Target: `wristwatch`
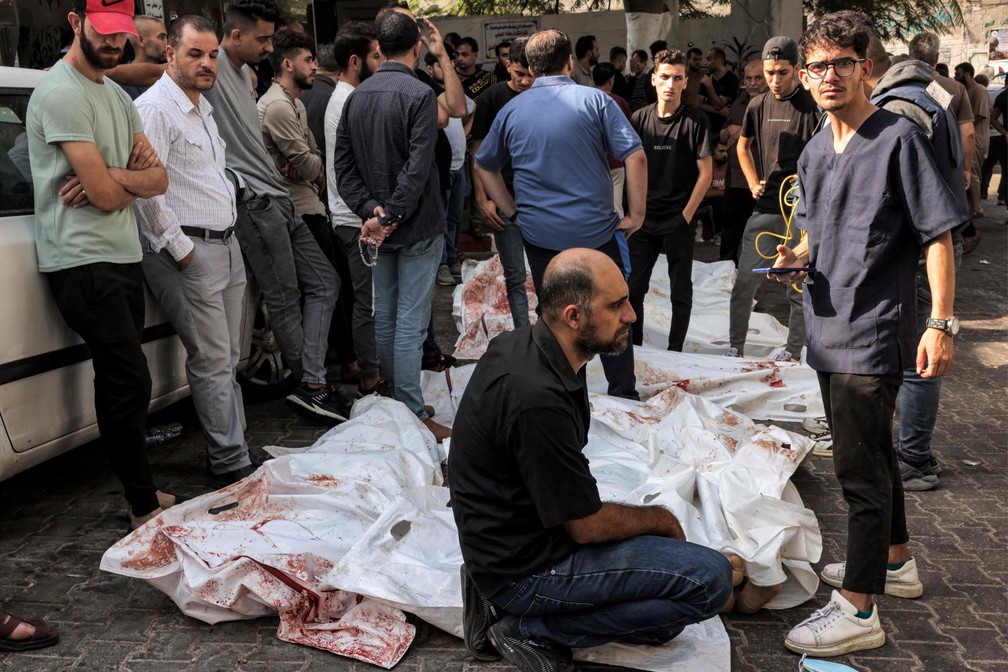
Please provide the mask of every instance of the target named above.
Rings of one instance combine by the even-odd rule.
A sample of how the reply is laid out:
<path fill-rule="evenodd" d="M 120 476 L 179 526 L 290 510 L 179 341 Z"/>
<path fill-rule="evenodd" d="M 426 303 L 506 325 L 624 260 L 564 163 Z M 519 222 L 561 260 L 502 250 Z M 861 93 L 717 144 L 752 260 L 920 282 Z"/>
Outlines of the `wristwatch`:
<path fill-rule="evenodd" d="M 955 336 L 959 333 L 960 327 L 958 318 L 953 316 L 946 319 L 929 318 L 926 322 L 926 327 L 941 330 L 951 337 Z"/>

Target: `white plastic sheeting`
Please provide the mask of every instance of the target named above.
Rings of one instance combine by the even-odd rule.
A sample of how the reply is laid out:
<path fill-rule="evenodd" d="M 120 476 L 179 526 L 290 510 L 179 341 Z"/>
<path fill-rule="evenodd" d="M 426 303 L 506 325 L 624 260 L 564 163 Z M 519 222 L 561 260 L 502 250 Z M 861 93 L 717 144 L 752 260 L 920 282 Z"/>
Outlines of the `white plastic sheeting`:
<path fill-rule="evenodd" d="M 439 464 L 443 454 L 417 419 L 397 402 L 372 397 L 356 403 L 352 420 L 331 430 L 305 453 L 280 456 L 240 483 L 177 505 L 106 551 L 101 569 L 146 580 L 171 597 L 184 613 L 210 623 L 279 613 L 279 638 L 320 648 L 388 668 L 403 656 L 415 633 L 400 610 L 407 610 L 450 632 L 461 634 L 461 598 L 457 577 L 461 556 Z M 742 555 L 748 576 L 757 584 L 788 583 L 770 606 L 783 608 L 799 604 L 813 594 L 818 582 L 808 563 L 817 561 L 822 545 L 814 515 L 804 508 L 788 478 L 812 445 L 809 439 L 774 428 L 767 428 L 672 385 L 643 403 L 592 395 L 593 424 L 586 452 L 604 499 L 665 505 L 678 515 L 690 540 Z M 577 652 L 577 657 L 656 671 L 687 663 L 697 672 L 729 670 L 729 640 L 718 618 L 690 628 L 666 647 L 607 646 Z M 427 376 L 424 395 L 435 401 L 440 421 L 452 421 L 452 399 L 459 396 L 472 367 L 464 367 L 448 386 L 449 376 Z"/>
<path fill-rule="evenodd" d="M 490 339 L 502 332 L 513 328 L 499 258 L 494 258 L 480 263 L 466 262 L 463 268 L 463 283 L 456 288 L 453 298 L 453 313 L 460 336 L 456 343 L 455 356 L 462 359 L 479 359 Z M 729 306 L 731 291 L 736 275 L 736 269 L 730 261 L 708 263 L 693 261 L 693 303 L 690 324 L 684 345 L 684 352 L 722 355 L 728 350 Z M 666 349 L 671 318 L 670 290 L 665 257 L 660 255 L 653 269 L 649 291 L 644 300 L 644 318 L 643 345 Z M 748 358 L 771 358 L 783 349 L 787 338 L 787 328 L 771 315 L 754 312 L 751 316 L 745 349 Z M 526 287 L 530 300 L 530 314 L 533 321 L 537 299 L 529 276 Z"/>

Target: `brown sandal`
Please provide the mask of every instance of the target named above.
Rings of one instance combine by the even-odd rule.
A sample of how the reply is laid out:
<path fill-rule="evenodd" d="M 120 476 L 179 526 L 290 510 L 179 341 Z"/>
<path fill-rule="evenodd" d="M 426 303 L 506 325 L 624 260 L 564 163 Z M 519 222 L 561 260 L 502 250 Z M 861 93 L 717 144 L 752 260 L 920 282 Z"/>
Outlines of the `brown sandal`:
<path fill-rule="evenodd" d="M 50 626 L 40 619 L 22 619 L 0 608 L 0 651 L 7 652 L 15 652 L 39 649 L 54 645 L 59 641 L 58 629 Z M 11 634 L 23 623 L 34 626 L 34 632 L 31 637 L 23 639 L 11 639 Z"/>

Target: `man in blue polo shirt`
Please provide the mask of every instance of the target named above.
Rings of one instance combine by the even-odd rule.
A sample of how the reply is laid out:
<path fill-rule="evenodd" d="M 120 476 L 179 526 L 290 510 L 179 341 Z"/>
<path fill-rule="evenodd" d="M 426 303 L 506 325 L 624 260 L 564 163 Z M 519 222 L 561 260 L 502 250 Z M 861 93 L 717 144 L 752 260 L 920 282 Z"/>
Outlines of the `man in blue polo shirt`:
<path fill-rule="evenodd" d="M 476 156 L 476 169 L 490 198 L 502 213 L 520 226 L 536 292 L 541 292 L 543 275 L 550 260 L 563 250 L 578 247 L 596 249 L 610 256 L 625 275 L 629 272 L 626 238 L 642 226 L 646 203 L 647 163 L 639 138 L 613 99 L 597 89 L 577 86 L 572 78 L 574 63 L 569 37 L 557 30 L 543 30 L 531 36 L 525 50 L 530 69 L 538 78 L 529 90 L 506 105 L 496 117 Z M 636 399 L 632 344 L 620 354 L 601 357 L 611 395 Z M 615 212 L 607 154 L 625 163 L 629 203 L 628 214 L 622 218 Z M 500 172 L 510 161 L 514 171 L 514 197 L 510 196 Z"/>

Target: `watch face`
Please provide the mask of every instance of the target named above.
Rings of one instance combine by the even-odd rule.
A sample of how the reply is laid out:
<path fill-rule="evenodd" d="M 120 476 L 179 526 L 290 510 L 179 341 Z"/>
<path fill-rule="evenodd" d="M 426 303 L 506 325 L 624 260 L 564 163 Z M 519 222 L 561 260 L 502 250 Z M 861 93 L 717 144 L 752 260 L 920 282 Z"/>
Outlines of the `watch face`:
<path fill-rule="evenodd" d="M 959 321 L 957 317 L 952 317 L 947 320 L 947 332 L 954 336 L 958 334 L 960 329 L 960 325 Z"/>

